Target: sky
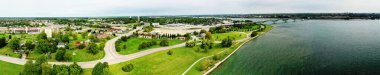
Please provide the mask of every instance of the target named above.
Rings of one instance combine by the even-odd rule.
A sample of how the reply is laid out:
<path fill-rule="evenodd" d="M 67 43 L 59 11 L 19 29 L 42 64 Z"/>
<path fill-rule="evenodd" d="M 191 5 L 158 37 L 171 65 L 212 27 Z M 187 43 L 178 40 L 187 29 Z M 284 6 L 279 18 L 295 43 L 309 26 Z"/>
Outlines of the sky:
<path fill-rule="evenodd" d="M 0 0 L 0 17 L 88 17 L 111 16 L 141 16 L 164 15 L 204 15 L 227 14 L 251 14 L 274 13 L 343 13 L 347 12 L 356 13 L 380 13 L 380 0 Z"/>

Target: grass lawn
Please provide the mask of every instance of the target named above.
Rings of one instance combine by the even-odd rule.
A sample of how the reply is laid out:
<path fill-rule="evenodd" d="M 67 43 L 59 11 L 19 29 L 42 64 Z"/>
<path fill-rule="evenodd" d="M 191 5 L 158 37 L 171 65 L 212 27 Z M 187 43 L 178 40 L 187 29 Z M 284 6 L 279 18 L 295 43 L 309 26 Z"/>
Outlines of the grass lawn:
<path fill-rule="evenodd" d="M 215 54 L 227 48 L 222 48 L 218 46 L 206 53 L 198 52 L 193 51 L 197 48 L 182 47 L 173 49 L 170 49 L 173 51 L 173 55 L 167 55 L 167 50 L 155 53 L 139 58 L 130 61 L 112 65 L 110 65 L 110 69 L 114 75 L 123 75 L 127 74 L 138 75 L 178 75 L 185 71 L 189 66 L 197 60 L 203 57 Z M 130 72 L 125 72 L 120 69 L 125 65 L 131 63 L 134 65 L 134 69 Z M 86 69 L 84 74 L 91 74 L 92 69 Z"/>
<path fill-rule="evenodd" d="M 102 48 L 102 51 L 98 51 L 100 52 L 94 55 L 86 52 L 88 51 L 86 50 L 79 50 L 75 51 L 76 55 L 73 55 L 72 60 L 74 62 L 78 62 L 89 61 L 98 60 L 103 58 L 105 54 Z M 74 50 L 69 50 L 68 52 L 71 54 L 73 54 Z"/>
<path fill-rule="evenodd" d="M 19 75 L 19 73 L 23 70 L 23 66 L 21 65 L 14 64 L 3 61 L 0 60 L 0 66 L 3 68 L 0 68 L 1 75 Z"/>
<path fill-rule="evenodd" d="M 217 41 L 221 41 L 229 36 L 231 38 L 234 40 L 238 40 L 241 39 L 246 38 L 246 33 L 242 32 L 230 32 L 226 33 L 218 33 L 212 34 L 213 40 Z"/>
<path fill-rule="evenodd" d="M 7 55 L 13 57 L 19 58 L 21 55 L 13 52 L 13 50 L 11 50 L 11 48 L 7 46 L 6 46 L 2 48 L 0 48 L 0 54 L 3 55 Z"/>
<path fill-rule="evenodd" d="M 87 53 L 87 48 L 81 49 L 74 48 L 75 42 L 85 41 L 88 40 L 88 37 L 86 33 L 86 37 L 83 37 L 82 34 L 73 33 L 77 36 L 76 37 L 72 36 L 70 36 L 70 40 L 71 42 L 69 43 L 70 49 L 66 49 L 68 50 L 66 52 L 72 55 L 73 55 L 72 58 L 71 62 L 82 62 L 89 61 L 98 60 L 103 58 L 105 54 L 103 49 L 105 48 L 101 47 L 103 48 L 99 48 L 99 53 L 95 54 L 96 55 L 89 53 Z M 30 59 L 35 59 L 41 55 L 43 54 L 38 53 L 33 51 L 27 58 Z M 55 54 L 57 53 L 52 53 L 51 55 L 51 59 L 48 60 L 51 62 L 55 62 L 58 60 L 55 60 Z M 103 38 L 105 39 L 100 39 L 100 42 L 97 43 L 99 43 L 98 46 L 104 45 L 104 43 L 109 39 Z M 113 38 L 115 36 L 112 36 L 109 38 Z M 75 55 L 72 54 L 75 52 Z"/>
<path fill-rule="evenodd" d="M 148 49 L 162 47 L 158 45 L 160 44 L 158 43 L 162 40 L 160 39 L 155 39 L 139 38 L 133 37 L 127 40 L 129 41 L 126 42 L 122 42 L 116 46 L 120 49 L 121 49 L 119 53 L 123 55 L 125 55 L 141 51 L 143 50 L 138 50 L 139 45 L 144 42 L 149 42 L 147 41 L 155 40 L 157 43 L 157 45 L 147 48 L 143 49 L 144 50 Z M 169 44 L 170 46 L 173 45 L 179 44 L 185 42 L 181 40 L 169 40 Z M 123 49 L 123 46 L 126 45 L 126 49 Z"/>

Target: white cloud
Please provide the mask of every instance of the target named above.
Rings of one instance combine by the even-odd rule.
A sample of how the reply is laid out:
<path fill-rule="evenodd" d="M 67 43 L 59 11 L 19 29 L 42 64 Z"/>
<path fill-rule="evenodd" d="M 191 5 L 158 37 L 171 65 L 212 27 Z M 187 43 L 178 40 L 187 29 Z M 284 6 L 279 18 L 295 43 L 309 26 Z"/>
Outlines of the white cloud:
<path fill-rule="evenodd" d="M 201 14 L 238 14 L 271 13 L 291 13 L 314 12 L 373 12 L 378 13 L 380 10 L 378 7 L 380 7 L 380 0 L 0 0 L 0 16 L 8 17 L 19 16 L 27 17 L 32 16 L 116 16 L 139 15 L 178 15 Z"/>

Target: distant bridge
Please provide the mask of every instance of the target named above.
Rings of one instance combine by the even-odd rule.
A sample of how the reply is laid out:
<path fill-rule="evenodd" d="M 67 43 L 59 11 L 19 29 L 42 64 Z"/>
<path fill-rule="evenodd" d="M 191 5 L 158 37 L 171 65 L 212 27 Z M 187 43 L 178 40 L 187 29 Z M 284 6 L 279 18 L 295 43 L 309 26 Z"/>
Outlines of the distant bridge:
<path fill-rule="evenodd" d="M 276 19 L 261 21 L 257 21 L 257 23 L 267 23 L 268 22 L 273 24 L 282 23 L 288 23 L 289 21 L 296 22 L 300 21 L 304 21 L 307 19 L 293 18 L 279 18 L 281 19 Z"/>

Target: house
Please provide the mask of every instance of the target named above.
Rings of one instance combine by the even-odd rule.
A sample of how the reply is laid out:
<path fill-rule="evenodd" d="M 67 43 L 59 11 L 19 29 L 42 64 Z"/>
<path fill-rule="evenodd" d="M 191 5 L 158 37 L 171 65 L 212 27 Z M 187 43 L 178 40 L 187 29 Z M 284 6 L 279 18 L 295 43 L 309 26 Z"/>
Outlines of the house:
<path fill-rule="evenodd" d="M 61 42 L 59 44 L 58 42 L 57 48 L 65 48 L 65 43 Z"/>

